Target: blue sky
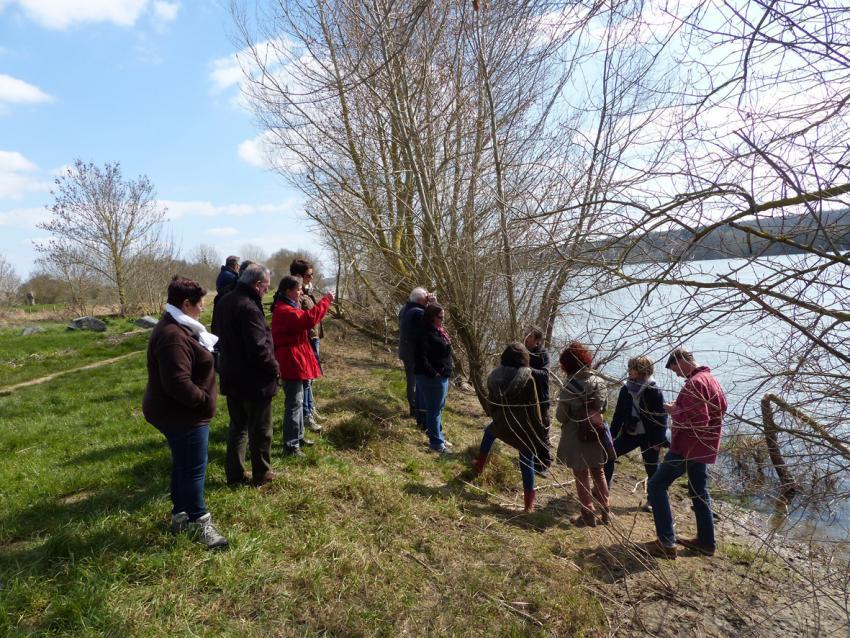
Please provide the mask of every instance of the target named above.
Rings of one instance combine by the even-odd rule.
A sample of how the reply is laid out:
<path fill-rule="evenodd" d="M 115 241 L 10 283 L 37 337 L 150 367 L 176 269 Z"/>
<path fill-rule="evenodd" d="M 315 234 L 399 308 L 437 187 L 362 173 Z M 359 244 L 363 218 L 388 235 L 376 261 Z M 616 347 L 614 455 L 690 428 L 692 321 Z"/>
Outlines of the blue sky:
<path fill-rule="evenodd" d="M 169 214 L 168 228 L 185 255 L 201 242 L 215 246 L 221 255 L 236 253 L 246 244 L 257 245 L 268 253 L 281 248 L 318 250 L 318 236 L 304 215 L 300 195 L 264 167 L 257 143 L 260 133 L 250 113 L 239 105 L 238 70 L 228 10 L 215 0 L 0 0 L 0 251 L 24 278 L 33 268 L 33 242 L 48 235 L 35 226 L 49 214 L 43 209 L 53 201 L 49 191 L 57 172 L 78 158 L 100 164 L 120 160 L 125 178 L 148 174 Z"/>

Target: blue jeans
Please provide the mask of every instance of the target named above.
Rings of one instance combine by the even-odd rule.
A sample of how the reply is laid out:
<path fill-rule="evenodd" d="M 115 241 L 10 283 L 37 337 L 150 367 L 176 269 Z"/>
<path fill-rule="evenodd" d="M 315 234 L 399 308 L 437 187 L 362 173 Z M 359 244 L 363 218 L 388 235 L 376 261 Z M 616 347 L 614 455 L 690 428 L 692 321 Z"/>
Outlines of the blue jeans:
<path fill-rule="evenodd" d="M 676 538 L 668 495 L 669 486 L 678 478 L 686 474 L 688 478 L 688 491 L 691 496 L 697 525 L 697 537 L 700 542 L 710 546 L 715 546 L 714 522 L 708 485 L 708 470 L 706 464 L 687 460 L 678 454 L 668 451 L 663 461 L 649 481 L 647 488 L 647 496 L 652 507 L 657 536 L 664 545 L 673 546 Z"/>
<path fill-rule="evenodd" d="M 534 454 L 530 454 L 521 451 L 519 454 L 519 464 L 524 490 L 529 491 L 534 489 L 534 467 L 536 458 Z M 479 456 L 488 456 L 496 439 L 492 432 L 492 424 L 485 428 L 479 450 Z"/>
<path fill-rule="evenodd" d="M 312 413 L 314 409 L 313 392 L 312 388 L 313 380 L 303 381 L 303 414 L 305 419 Z M 320 340 L 318 338 L 309 340 L 318 364 L 319 360 L 319 348 Z M 319 365 L 321 371 L 321 363 Z"/>
<path fill-rule="evenodd" d="M 284 380 L 284 387 L 285 398 L 284 407 L 283 432 L 283 443 L 285 448 L 294 448 L 299 447 L 300 441 L 304 436 L 304 419 L 303 406 L 304 384 L 303 380 Z"/>
<path fill-rule="evenodd" d="M 209 425 L 187 429 L 163 432 L 171 449 L 172 465 L 170 488 L 173 506 L 172 513 L 186 512 L 190 521 L 196 520 L 207 513 L 204 497 L 204 486 L 208 455 Z"/>
<path fill-rule="evenodd" d="M 429 448 L 440 451 L 444 446 L 445 441 L 442 431 L 442 412 L 444 408 L 448 391 L 449 378 L 437 377 L 431 377 L 424 375 L 416 375 L 416 381 L 417 399 L 420 409 L 424 411 L 424 418 L 426 430 L 429 440 Z"/>

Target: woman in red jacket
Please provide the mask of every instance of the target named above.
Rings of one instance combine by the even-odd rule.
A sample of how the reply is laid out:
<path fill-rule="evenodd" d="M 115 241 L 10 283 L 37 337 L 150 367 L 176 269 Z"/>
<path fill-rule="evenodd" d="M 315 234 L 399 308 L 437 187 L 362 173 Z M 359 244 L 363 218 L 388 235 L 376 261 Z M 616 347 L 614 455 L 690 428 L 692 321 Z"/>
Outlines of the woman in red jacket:
<path fill-rule="evenodd" d="M 301 446 L 313 444 L 304 438 L 303 405 L 303 382 L 321 377 L 321 372 L 308 338 L 308 332 L 322 320 L 334 298 L 333 293 L 326 293 L 311 310 L 301 309 L 302 277 L 287 275 L 281 279 L 272 304 L 272 333 L 276 359 L 280 369 L 280 375 L 284 385 L 285 399 L 283 433 L 284 454 L 302 456 Z"/>

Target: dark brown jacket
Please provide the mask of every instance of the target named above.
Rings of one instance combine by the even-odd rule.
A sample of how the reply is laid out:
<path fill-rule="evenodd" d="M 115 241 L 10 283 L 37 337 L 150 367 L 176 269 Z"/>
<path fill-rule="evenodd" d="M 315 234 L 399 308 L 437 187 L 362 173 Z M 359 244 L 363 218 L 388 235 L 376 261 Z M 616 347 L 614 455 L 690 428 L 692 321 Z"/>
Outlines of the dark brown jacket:
<path fill-rule="evenodd" d="M 213 355 L 201 345 L 190 329 L 180 325 L 166 312 L 153 330 L 149 340 L 147 356 L 148 382 L 143 400 L 142 409 L 146 420 L 161 430 L 188 429 L 208 424 L 215 414 L 217 396 Z"/>
<path fill-rule="evenodd" d="M 493 421 L 492 434 L 509 445 L 523 452 L 532 453 L 540 457 L 544 451 L 548 451 L 548 439 L 542 418 L 539 402 L 531 367 L 516 368 L 507 366 L 499 366 L 490 373 L 487 383 L 490 414 Z"/>
<path fill-rule="evenodd" d="M 246 400 L 256 400 L 273 397 L 277 391 L 278 365 L 275 359 L 271 331 L 264 314 L 259 295 L 253 287 L 243 283 L 237 283 L 235 289 L 222 297 L 216 308 L 218 335 L 220 339 L 218 346 L 219 354 L 220 388 L 223 395 Z"/>

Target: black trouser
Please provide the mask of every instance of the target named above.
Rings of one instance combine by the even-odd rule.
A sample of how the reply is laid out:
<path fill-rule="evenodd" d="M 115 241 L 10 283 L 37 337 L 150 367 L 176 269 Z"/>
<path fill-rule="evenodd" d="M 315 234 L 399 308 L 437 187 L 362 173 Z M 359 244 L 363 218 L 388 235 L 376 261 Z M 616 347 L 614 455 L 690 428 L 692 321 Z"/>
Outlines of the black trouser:
<path fill-rule="evenodd" d="M 246 446 L 250 451 L 253 480 L 259 481 L 271 470 L 270 457 L 273 429 L 271 404 L 273 398 L 247 399 L 228 396 L 227 403 L 230 419 L 228 431 L 225 465 L 227 482 L 240 482 L 245 473 Z"/>
<path fill-rule="evenodd" d="M 658 446 L 653 446 L 646 434 L 634 435 L 630 435 L 621 431 L 619 435 L 614 439 L 614 447 L 617 457 L 627 454 L 635 449 L 640 447 L 646 473 L 648 478 L 652 477 L 656 471 L 658 466 L 659 452 Z M 610 487 L 614 471 L 615 459 L 609 458 L 604 467 L 606 481 Z"/>
<path fill-rule="evenodd" d="M 418 424 L 424 425 L 424 416 L 417 406 L 416 393 L 416 384 L 414 370 L 414 363 L 412 359 L 403 359 L 406 381 L 406 396 L 409 408 L 409 414 L 416 418 Z"/>

